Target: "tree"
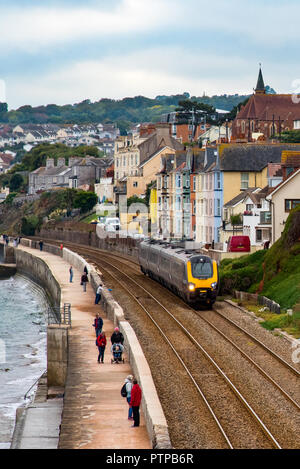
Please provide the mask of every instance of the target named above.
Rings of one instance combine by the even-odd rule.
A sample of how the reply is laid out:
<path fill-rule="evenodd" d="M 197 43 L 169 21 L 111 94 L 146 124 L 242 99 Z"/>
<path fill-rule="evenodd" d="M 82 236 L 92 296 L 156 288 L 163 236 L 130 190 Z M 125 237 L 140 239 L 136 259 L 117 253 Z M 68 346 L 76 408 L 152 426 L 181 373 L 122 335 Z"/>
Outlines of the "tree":
<path fill-rule="evenodd" d="M 23 182 L 23 177 L 19 174 L 15 173 L 17 174 L 13 174 L 9 183 L 9 188 L 11 192 L 17 192 L 20 188 L 22 185 L 24 181 Z"/>
<path fill-rule="evenodd" d="M 98 200 L 98 199 L 97 195 L 93 192 L 89 191 L 77 191 L 74 201 L 74 207 L 76 208 L 80 208 L 82 214 L 92 209 L 96 204 Z"/>
<path fill-rule="evenodd" d="M 277 135 L 275 138 L 280 140 L 283 143 L 300 143 L 300 130 L 293 130 L 289 131 L 286 131 L 281 134 L 281 136 Z"/>

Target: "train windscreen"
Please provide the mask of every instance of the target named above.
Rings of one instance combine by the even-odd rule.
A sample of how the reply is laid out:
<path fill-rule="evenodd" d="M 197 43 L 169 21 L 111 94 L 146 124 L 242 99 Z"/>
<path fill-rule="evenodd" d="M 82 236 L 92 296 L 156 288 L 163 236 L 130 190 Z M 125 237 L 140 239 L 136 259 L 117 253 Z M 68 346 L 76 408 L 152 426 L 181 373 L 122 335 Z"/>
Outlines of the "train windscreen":
<path fill-rule="evenodd" d="M 192 275 L 194 278 L 205 279 L 211 278 L 213 275 L 213 266 L 212 261 L 208 258 L 203 257 L 199 257 L 195 259 L 192 259 L 191 261 Z"/>

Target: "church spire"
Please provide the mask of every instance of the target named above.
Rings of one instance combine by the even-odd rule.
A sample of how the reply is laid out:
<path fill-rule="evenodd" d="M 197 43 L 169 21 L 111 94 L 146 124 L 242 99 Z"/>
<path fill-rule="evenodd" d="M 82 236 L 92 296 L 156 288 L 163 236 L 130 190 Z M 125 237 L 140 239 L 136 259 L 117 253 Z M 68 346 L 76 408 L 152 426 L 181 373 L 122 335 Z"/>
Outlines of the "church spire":
<path fill-rule="evenodd" d="M 258 74 L 258 79 L 255 91 L 255 94 L 266 94 L 264 82 L 261 68 L 261 64 L 260 63 L 259 76 Z"/>

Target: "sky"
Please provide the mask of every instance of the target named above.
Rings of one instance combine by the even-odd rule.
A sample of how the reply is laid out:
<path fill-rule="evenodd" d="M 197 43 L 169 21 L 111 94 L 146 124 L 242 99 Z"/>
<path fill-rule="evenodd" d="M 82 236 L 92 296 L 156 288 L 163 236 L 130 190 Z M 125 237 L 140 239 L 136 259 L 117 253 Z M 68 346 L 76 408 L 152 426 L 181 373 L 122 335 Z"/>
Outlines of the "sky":
<path fill-rule="evenodd" d="M 120 99 L 124 97 L 142 95 L 152 98 L 162 94 L 170 95 L 186 92 L 196 96 L 222 94 L 250 94 L 256 84 L 260 62 L 262 66 L 265 83 L 282 93 L 300 92 L 299 29 L 300 0 L 203 0 L 44 0 L 0 0 L 0 101 L 7 101 L 10 110 L 28 104 L 35 106 L 46 104 L 72 104 L 87 99 L 95 101 L 105 98 Z"/>

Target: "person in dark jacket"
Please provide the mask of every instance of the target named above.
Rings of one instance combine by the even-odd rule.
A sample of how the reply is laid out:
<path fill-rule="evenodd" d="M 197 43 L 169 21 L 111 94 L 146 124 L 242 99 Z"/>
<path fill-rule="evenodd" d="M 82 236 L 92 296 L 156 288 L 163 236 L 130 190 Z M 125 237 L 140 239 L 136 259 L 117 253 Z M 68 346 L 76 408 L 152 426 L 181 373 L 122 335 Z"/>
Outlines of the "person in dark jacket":
<path fill-rule="evenodd" d="M 117 343 L 119 343 L 123 344 L 124 340 L 124 336 L 123 335 L 120 331 L 118 327 L 116 327 L 111 337 L 111 342 L 112 344 Z"/>
<path fill-rule="evenodd" d="M 101 333 L 103 325 L 103 320 L 97 312 L 95 319 L 94 320 L 93 327 L 95 327 L 96 338 Z"/>
<path fill-rule="evenodd" d="M 98 336 L 96 341 L 98 348 L 99 353 L 98 358 L 98 363 L 103 363 L 104 361 L 104 355 L 106 344 L 107 343 L 106 336 L 104 331 L 102 331 Z"/>
<path fill-rule="evenodd" d="M 141 402 L 142 396 L 142 392 L 140 387 L 136 379 L 133 379 L 133 386 L 131 391 L 131 395 L 130 406 L 132 407 L 134 424 L 133 423 L 132 427 L 138 427 L 140 423 L 140 416 L 139 409 Z"/>
<path fill-rule="evenodd" d="M 88 281 L 88 277 L 86 273 L 84 273 L 81 278 L 81 285 L 83 285 L 83 291 L 86 292 L 86 284 L 87 284 L 89 280 Z"/>

